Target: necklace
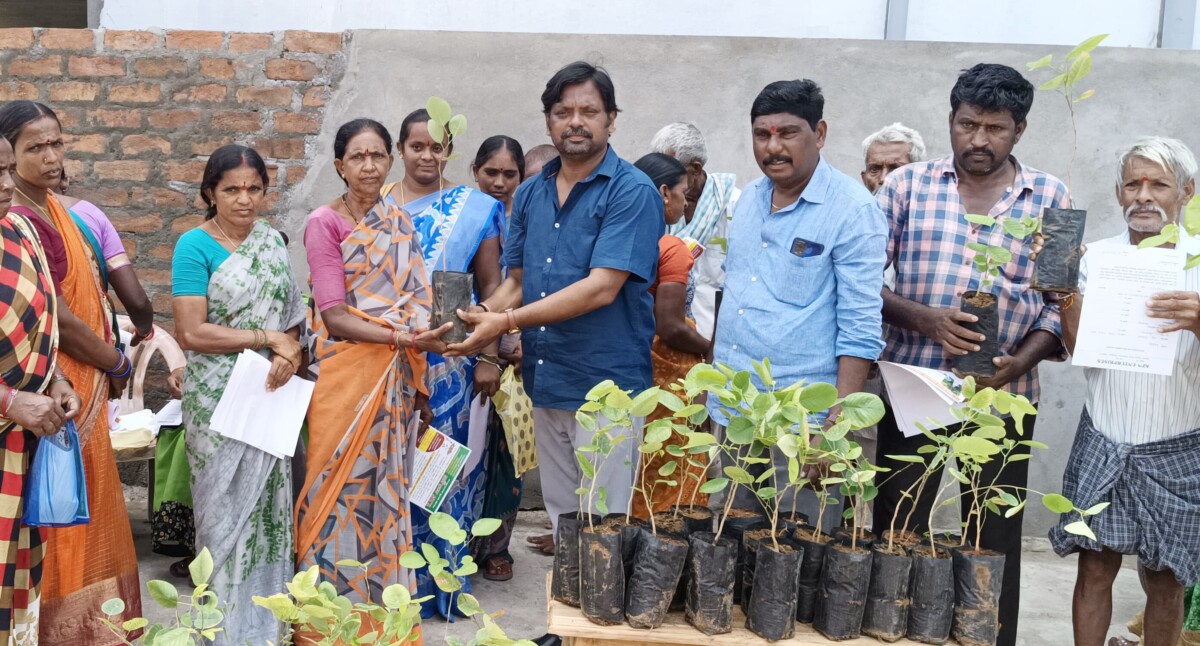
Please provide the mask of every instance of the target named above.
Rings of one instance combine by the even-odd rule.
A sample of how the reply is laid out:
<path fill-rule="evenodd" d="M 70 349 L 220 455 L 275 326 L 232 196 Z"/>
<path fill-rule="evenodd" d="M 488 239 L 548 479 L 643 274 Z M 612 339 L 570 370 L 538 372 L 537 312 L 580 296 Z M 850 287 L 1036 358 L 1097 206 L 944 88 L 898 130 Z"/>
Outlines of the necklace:
<path fill-rule="evenodd" d="M 351 218 L 356 225 L 361 221 L 362 217 L 356 217 L 353 210 L 348 202 L 346 198 L 347 193 L 343 193 L 341 200 L 347 211 L 347 213 Z M 365 218 L 365 212 L 364 215 Z"/>
<path fill-rule="evenodd" d="M 221 234 L 229 243 L 234 244 L 235 247 L 240 246 L 240 242 L 235 242 L 234 239 L 227 234 L 220 225 L 216 217 L 211 220 Z M 245 239 L 243 238 L 242 243 Z"/>
<path fill-rule="evenodd" d="M 50 222 L 51 218 L 48 212 L 47 208 L 41 206 L 32 198 L 26 194 L 19 188 L 14 185 L 14 189 L 27 201 L 42 214 L 43 218 Z"/>

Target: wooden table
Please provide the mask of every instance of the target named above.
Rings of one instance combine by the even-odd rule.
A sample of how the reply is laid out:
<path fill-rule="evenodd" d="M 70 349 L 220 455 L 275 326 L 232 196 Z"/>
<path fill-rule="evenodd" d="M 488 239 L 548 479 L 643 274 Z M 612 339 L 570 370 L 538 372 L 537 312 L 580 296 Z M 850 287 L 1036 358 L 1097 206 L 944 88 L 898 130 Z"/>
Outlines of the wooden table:
<path fill-rule="evenodd" d="M 870 636 L 835 642 L 819 634 L 811 625 L 797 623 L 794 638 L 787 640 L 768 642 L 745 628 L 745 617 L 738 606 L 734 606 L 733 630 L 729 633 L 711 636 L 705 635 L 687 623 L 682 612 L 670 613 L 661 627 L 652 630 L 636 629 L 626 624 L 614 626 L 600 626 L 584 617 L 581 610 L 553 600 L 548 597 L 548 632 L 562 637 L 565 646 L 625 646 L 631 644 L 646 646 L 686 645 L 693 646 L 743 646 L 772 644 L 785 646 L 802 645 L 819 645 L 879 646 L 885 643 Z M 906 639 L 893 643 L 902 645 L 918 643 Z M 549 591 L 549 573 L 546 580 Z"/>

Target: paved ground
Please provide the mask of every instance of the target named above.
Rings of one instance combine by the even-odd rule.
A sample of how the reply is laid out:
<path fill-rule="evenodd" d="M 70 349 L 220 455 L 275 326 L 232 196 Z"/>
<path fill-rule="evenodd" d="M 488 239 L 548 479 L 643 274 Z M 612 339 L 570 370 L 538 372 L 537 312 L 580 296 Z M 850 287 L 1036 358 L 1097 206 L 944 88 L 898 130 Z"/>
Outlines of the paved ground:
<path fill-rule="evenodd" d="M 502 609 L 506 612 L 499 621 L 513 638 L 533 638 L 545 633 L 545 576 L 553 558 L 540 555 L 525 546 L 526 536 L 544 533 L 545 512 L 521 512 L 513 540 L 514 578 L 504 583 L 490 582 L 477 576 L 473 582 L 474 592 L 486 610 L 492 612 Z M 1023 558 L 1021 636 L 1018 643 L 1024 646 L 1063 646 L 1071 643 L 1070 604 L 1075 572 L 1075 559 L 1060 559 L 1036 541 L 1030 541 Z M 150 551 L 149 527 L 146 518 L 145 488 L 127 487 L 126 491 L 141 565 L 142 584 L 151 579 L 171 580 L 168 568 L 173 559 L 156 555 Z M 1123 635 L 1125 621 L 1145 603 L 1134 569 L 1128 561 L 1117 578 L 1114 596 L 1114 623 L 1110 635 Z M 462 620 L 452 624 L 435 620 L 425 622 L 426 644 L 440 644 L 445 635 L 472 637 L 476 629 L 470 622 Z M 144 593 L 143 604 L 151 621 L 164 621 L 168 617 Z"/>

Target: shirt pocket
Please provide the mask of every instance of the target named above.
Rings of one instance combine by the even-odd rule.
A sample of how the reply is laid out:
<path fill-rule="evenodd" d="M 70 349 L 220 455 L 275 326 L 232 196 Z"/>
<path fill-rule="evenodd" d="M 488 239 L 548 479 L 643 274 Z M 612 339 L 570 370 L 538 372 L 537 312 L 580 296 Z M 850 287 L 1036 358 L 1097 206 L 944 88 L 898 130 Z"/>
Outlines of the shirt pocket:
<path fill-rule="evenodd" d="M 788 253 L 781 265 L 776 284 L 776 296 L 780 301 L 797 306 L 806 306 L 811 304 L 817 297 L 831 267 L 828 261 L 828 251 L 820 255 L 806 258 L 800 258 Z"/>
<path fill-rule="evenodd" d="M 582 269 L 586 271 L 590 266 L 593 252 L 602 222 L 602 215 L 597 211 L 573 213 L 550 225 L 558 238 L 554 263 L 562 263 L 560 267 L 553 267 L 550 269 L 572 272 Z"/>

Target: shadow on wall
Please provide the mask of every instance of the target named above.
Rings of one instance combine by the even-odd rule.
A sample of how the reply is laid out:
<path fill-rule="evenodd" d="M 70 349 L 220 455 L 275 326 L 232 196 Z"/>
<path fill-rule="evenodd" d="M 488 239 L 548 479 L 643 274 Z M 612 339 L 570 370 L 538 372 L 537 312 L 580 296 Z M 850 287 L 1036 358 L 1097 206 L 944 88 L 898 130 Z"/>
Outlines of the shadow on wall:
<path fill-rule="evenodd" d="M 3 9 L 0 13 L 0 28 L 27 27 L 70 28 L 86 28 L 88 24 L 88 0 L 3 0 Z"/>

